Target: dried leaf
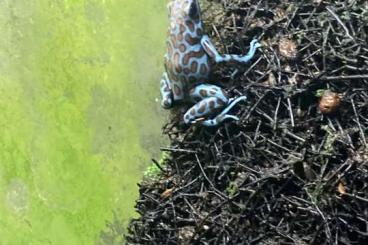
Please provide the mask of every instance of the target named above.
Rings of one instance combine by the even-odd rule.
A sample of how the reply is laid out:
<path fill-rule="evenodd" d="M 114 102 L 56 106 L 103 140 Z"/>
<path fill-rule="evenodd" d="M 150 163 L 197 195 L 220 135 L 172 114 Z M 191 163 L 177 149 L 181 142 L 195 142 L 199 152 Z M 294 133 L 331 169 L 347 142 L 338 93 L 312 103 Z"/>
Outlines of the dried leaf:
<path fill-rule="evenodd" d="M 167 189 L 162 193 L 161 192 L 161 196 L 160 194 L 161 198 L 165 199 L 171 196 L 175 188 L 171 188 Z"/>

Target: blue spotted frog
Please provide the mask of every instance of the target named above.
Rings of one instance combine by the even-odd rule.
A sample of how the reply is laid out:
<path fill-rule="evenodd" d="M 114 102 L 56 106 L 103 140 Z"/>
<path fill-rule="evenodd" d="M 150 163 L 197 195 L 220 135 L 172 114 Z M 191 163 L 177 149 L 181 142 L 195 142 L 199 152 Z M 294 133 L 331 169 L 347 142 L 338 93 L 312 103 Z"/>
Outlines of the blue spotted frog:
<path fill-rule="evenodd" d="M 195 104 L 184 114 L 184 120 L 185 124 L 200 123 L 205 126 L 215 126 L 222 122 L 226 119 L 239 120 L 236 116 L 227 114 L 238 102 L 247 100 L 245 96 L 229 99 L 220 87 L 207 83 L 211 69 L 211 59 L 217 63 L 224 62 L 233 62 L 246 63 L 252 59 L 257 49 L 261 45 L 254 39 L 250 44 L 250 51 L 245 55 L 233 55 L 229 54 L 221 55 L 219 54 L 207 35 L 203 35 L 203 26 L 199 4 L 198 0 L 172 0 L 168 5 L 170 23 L 168 33 L 167 48 L 167 52 L 165 56 L 165 71 L 161 80 L 161 91 L 162 100 L 161 104 L 163 108 L 168 109 L 172 107 L 175 102 L 188 100 Z"/>

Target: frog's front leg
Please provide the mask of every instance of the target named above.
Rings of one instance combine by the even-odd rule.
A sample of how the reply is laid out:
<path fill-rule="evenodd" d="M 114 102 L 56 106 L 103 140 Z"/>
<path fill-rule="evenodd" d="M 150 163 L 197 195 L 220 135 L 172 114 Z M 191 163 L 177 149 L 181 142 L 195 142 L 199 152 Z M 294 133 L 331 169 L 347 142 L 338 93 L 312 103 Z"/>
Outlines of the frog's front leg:
<path fill-rule="evenodd" d="M 247 100 L 245 96 L 240 97 L 236 99 L 230 99 L 230 101 L 220 87 L 213 85 L 203 84 L 196 87 L 189 92 L 189 96 L 191 100 L 197 103 L 186 112 L 184 116 L 184 122 L 187 124 L 199 122 L 205 126 L 215 126 L 227 119 L 238 120 L 238 118 L 232 115 L 227 114 L 237 103 L 243 100 Z M 207 119 L 207 117 L 214 114 L 222 108 L 226 107 L 221 113 L 217 115 L 212 119 Z"/>
<path fill-rule="evenodd" d="M 250 49 L 246 55 L 240 55 L 228 54 L 220 55 L 213 44 L 212 43 L 207 35 L 204 35 L 201 40 L 201 44 L 204 49 L 209 56 L 213 59 L 214 59 L 216 63 L 225 62 L 229 62 L 233 61 L 241 63 L 246 63 L 250 61 L 254 56 L 257 49 L 261 46 L 259 42 L 255 39 L 251 41 L 250 45 Z"/>
<path fill-rule="evenodd" d="M 162 98 L 161 105 L 163 108 L 168 109 L 172 107 L 173 101 L 173 93 L 170 85 L 170 81 L 166 72 L 164 72 L 160 83 L 160 90 Z"/>

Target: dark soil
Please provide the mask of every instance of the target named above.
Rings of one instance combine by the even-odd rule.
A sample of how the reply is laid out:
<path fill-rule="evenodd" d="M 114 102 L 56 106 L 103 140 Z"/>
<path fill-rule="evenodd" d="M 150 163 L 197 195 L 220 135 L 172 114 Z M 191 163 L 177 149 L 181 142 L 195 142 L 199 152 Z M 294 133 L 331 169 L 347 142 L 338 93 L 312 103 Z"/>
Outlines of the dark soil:
<path fill-rule="evenodd" d="M 199 126 L 185 127 L 182 123 L 182 111 L 178 112 L 164 128 L 164 133 L 171 137 L 171 146 L 162 150 L 170 153 L 159 179 L 155 181 L 145 181 L 140 184 L 140 197 L 135 207 L 141 216 L 130 223 L 127 244 L 368 244 L 368 9 L 368 0 L 327 1 L 317 0 L 221 0 L 223 1 L 201 1 L 207 32 L 222 53 L 244 53 L 253 37 L 257 37 L 264 45 L 247 67 L 223 65 L 217 66 L 211 80 L 225 88 L 231 97 L 246 95 L 249 100 L 232 112 L 241 119 L 237 122 L 228 122 L 216 128 L 206 128 Z M 320 102 L 320 95 L 327 91 L 335 93 L 329 102 Z"/>

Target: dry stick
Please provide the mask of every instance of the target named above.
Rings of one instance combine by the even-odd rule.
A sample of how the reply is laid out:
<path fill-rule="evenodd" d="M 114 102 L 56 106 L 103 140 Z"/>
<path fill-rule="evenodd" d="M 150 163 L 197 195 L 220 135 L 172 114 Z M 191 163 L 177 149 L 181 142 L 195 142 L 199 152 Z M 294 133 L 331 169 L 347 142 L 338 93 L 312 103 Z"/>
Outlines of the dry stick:
<path fill-rule="evenodd" d="M 178 149 L 165 147 L 161 147 L 160 150 L 163 151 L 176 152 L 187 153 L 191 153 L 195 154 L 199 152 L 191 150 L 183 149 Z"/>
<path fill-rule="evenodd" d="M 229 130 L 226 124 L 225 129 L 226 135 L 228 139 L 228 142 L 230 145 L 232 152 L 233 155 L 236 155 L 235 149 L 234 147 L 233 140 L 230 136 Z"/>
<path fill-rule="evenodd" d="M 238 165 L 250 172 L 255 173 L 253 174 L 258 174 L 259 176 L 260 172 L 253 169 L 245 165 L 238 162 L 237 163 Z"/>
<path fill-rule="evenodd" d="M 288 106 L 288 108 L 290 116 L 292 127 L 295 127 L 294 118 L 294 117 L 291 104 L 290 98 L 287 98 Z"/>
<path fill-rule="evenodd" d="M 297 140 L 301 141 L 301 142 L 305 143 L 306 140 L 292 133 L 288 130 L 286 129 L 285 131 L 287 135 L 291 136 L 292 137 Z"/>
<path fill-rule="evenodd" d="M 367 147 L 367 143 L 364 132 L 361 126 L 360 122 L 356 109 L 355 104 L 352 98 L 351 97 L 351 101 L 353 108 L 353 109 L 356 119 L 359 129 L 361 136 L 363 140 L 363 142 L 365 146 L 366 149 Z"/>
<path fill-rule="evenodd" d="M 306 13 L 309 15 L 305 22 L 306 25 L 308 25 L 308 24 L 315 13 L 316 13 L 317 9 L 316 7 L 313 9 L 314 10 L 309 13 Z"/>
<path fill-rule="evenodd" d="M 351 162 L 346 161 L 337 168 L 339 169 L 337 169 L 333 172 L 332 172 L 330 176 L 327 175 L 324 179 L 325 183 L 328 183 L 337 175 L 346 167 L 348 167 L 347 169 L 350 169 L 352 165 Z M 346 169 L 344 170 L 345 172 L 346 170 Z"/>
<path fill-rule="evenodd" d="M 312 201 L 312 203 L 315 208 L 324 221 L 324 225 L 326 229 L 326 231 L 325 231 L 327 239 L 330 240 L 332 235 L 330 228 L 328 224 L 328 222 L 325 216 L 316 203 Z M 307 191 L 307 193 L 311 200 L 313 199 L 311 195 Z"/>
<path fill-rule="evenodd" d="M 317 53 L 321 52 L 322 49 L 320 49 L 322 48 L 318 49 L 312 53 L 302 60 L 304 63 L 306 61 L 317 54 Z"/>
<path fill-rule="evenodd" d="M 274 125 L 273 129 L 276 130 L 277 126 L 278 112 L 280 107 L 281 101 L 281 97 L 279 97 L 278 100 L 274 115 Z"/>
<path fill-rule="evenodd" d="M 195 223 L 198 223 L 196 217 L 196 216 L 199 217 L 201 216 L 197 213 L 197 211 L 190 203 L 185 196 L 184 198 L 183 198 L 186 203 L 190 209 L 191 209 L 193 214 L 196 214 L 194 215 L 193 216 L 195 220 Z"/>
<path fill-rule="evenodd" d="M 156 160 L 152 158 L 151 160 L 156 166 L 156 167 L 160 168 L 159 169 L 162 173 L 166 173 L 166 172 L 160 165 L 157 160 Z"/>
<path fill-rule="evenodd" d="M 245 23 L 247 23 L 243 29 L 239 34 L 240 35 L 242 35 L 248 31 L 250 24 L 251 26 L 251 21 L 248 21 L 249 17 L 250 19 L 254 19 L 254 18 L 259 9 L 259 7 L 263 0 L 259 0 L 256 6 L 255 6 L 253 11 L 251 12 L 250 13 L 250 8 L 248 9 L 246 17 L 244 19 Z"/>
<path fill-rule="evenodd" d="M 328 26 L 327 31 L 324 33 L 323 34 L 322 52 L 323 58 L 323 71 L 326 71 L 327 66 L 326 65 L 326 46 L 331 28 L 332 27 Z"/>
<path fill-rule="evenodd" d="M 257 126 L 255 132 L 254 137 L 252 141 L 255 142 L 258 138 L 261 124 L 262 124 L 262 121 L 260 120 L 258 120 Z M 254 142 L 253 144 L 255 146 Z"/>
<path fill-rule="evenodd" d="M 204 217 L 200 223 L 196 226 L 196 229 L 194 233 L 190 239 L 189 240 L 190 243 L 198 233 L 199 231 L 207 220 L 208 220 L 210 216 L 214 214 L 217 210 L 229 202 L 231 202 L 232 199 L 235 199 L 235 196 L 238 196 L 236 195 L 233 197 L 229 198 L 226 200 L 225 200 L 218 205 Z"/>
<path fill-rule="evenodd" d="M 176 189 L 176 192 L 178 192 L 186 188 L 187 188 L 196 182 L 199 178 L 200 177 L 198 177 L 194 179 L 190 182 L 184 186 L 180 187 L 181 188 Z M 182 193 L 178 195 L 183 195 L 183 193 Z"/>
<path fill-rule="evenodd" d="M 344 29 L 346 33 L 347 36 L 354 41 L 356 40 L 351 36 L 349 31 L 345 24 L 342 21 L 339 17 L 330 7 L 326 7 L 326 8 L 328 11 L 338 22 Z"/>
<path fill-rule="evenodd" d="M 262 59 L 262 57 L 258 58 L 244 73 L 243 76 L 245 76 L 259 63 Z"/>
<path fill-rule="evenodd" d="M 281 236 L 290 240 L 294 243 L 292 244 L 299 244 L 299 242 L 297 241 L 289 235 L 284 233 L 280 231 L 279 231 L 277 227 L 269 223 L 266 224 L 271 228 L 274 229 L 276 233 L 277 233 Z"/>
<path fill-rule="evenodd" d="M 212 27 L 218 37 L 221 42 L 221 45 L 222 43 L 224 49 L 226 53 L 230 53 L 229 52 L 227 45 L 225 45 L 224 39 L 222 37 L 219 33 L 216 26 L 213 24 L 212 23 Z"/>
<path fill-rule="evenodd" d="M 260 109 L 256 109 L 256 112 L 261 115 L 266 119 L 270 121 L 271 124 L 274 124 L 274 120 L 265 112 Z"/>
<path fill-rule="evenodd" d="M 355 195 L 355 194 L 346 193 L 343 195 L 347 195 L 347 196 L 355 198 L 361 201 L 367 202 L 368 204 L 368 199 L 366 198 Z"/>
<path fill-rule="evenodd" d="M 345 135 L 348 141 L 349 145 L 352 148 L 350 149 L 355 149 L 354 145 L 353 144 L 352 140 L 350 136 L 350 134 L 346 133 L 342 126 L 341 125 L 338 119 L 336 118 L 335 117 L 335 121 L 340 131 L 341 135 Z"/>
<path fill-rule="evenodd" d="M 177 222 L 177 217 L 174 204 L 172 200 L 172 197 L 170 197 L 170 202 L 172 209 L 174 221 L 174 225 L 175 229 L 179 228 L 177 226 L 178 220 Z"/>
<path fill-rule="evenodd" d="M 269 139 L 267 139 L 267 143 L 268 142 L 277 147 L 287 152 L 293 152 L 293 151 L 288 149 L 284 147 Z"/>
<path fill-rule="evenodd" d="M 208 177 L 205 172 L 201 164 L 197 154 L 195 154 L 198 165 L 200 168 L 203 175 L 207 181 L 212 187 L 218 195 L 224 199 L 228 199 L 228 197 L 222 193 L 222 192 L 217 189 Z"/>
<path fill-rule="evenodd" d="M 240 121 L 245 120 L 243 119 L 247 120 L 250 117 L 253 112 L 257 107 L 259 104 L 268 93 L 269 92 L 271 91 L 266 91 L 257 101 L 249 111 L 247 115 L 243 117 L 242 117 Z"/>
<path fill-rule="evenodd" d="M 285 27 L 285 29 L 289 29 L 288 28 L 292 21 L 295 17 L 298 11 L 299 11 L 299 7 L 296 7 L 296 8 L 293 13 L 289 20 L 288 21 Z"/>

